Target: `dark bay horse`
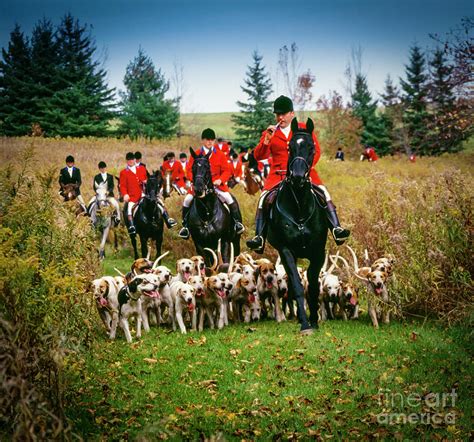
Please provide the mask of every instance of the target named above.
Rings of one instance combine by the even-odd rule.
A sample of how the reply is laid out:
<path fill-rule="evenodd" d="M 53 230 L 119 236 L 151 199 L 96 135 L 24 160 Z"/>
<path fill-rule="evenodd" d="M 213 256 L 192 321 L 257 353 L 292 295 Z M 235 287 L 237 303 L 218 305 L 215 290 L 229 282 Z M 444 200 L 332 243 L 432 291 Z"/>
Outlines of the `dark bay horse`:
<path fill-rule="evenodd" d="M 315 152 L 315 147 L 312 136 L 314 128 L 313 121 L 308 118 L 305 129 L 300 129 L 296 118 L 290 123 L 293 134 L 289 144 L 289 154 L 286 177 L 280 186 L 273 205 L 268 223 L 268 241 L 278 251 L 287 274 L 289 295 L 294 297 L 297 302 L 298 319 L 301 325 L 301 333 L 307 334 L 312 332 L 312 328 L 318 328 L 319 286 L 319 274 L 325 259 L 325 246 L 327 238 L 327 223 L 324 209 L 319 205 L 313 192 L 309 175 Z M 304 291 L 297 267 L 297 258 L 306 258 L 311 262 L 307 272 L 309 284 L 308 295 L 308 303 L 310 312 L 309 323 L 304 306 Z"/>
<path fill-rule="evenodd" d="M 194 198 L 188 214 L 188 227 L 198 255 L 206 257 L 207 265 L 210 265 L 209 257 L 203 249 L 207 248 L 217 251 L 219 238 L 221 240 L 222 256 L 225 263 L 229 263 L 230 251 L 230 245 L 232 242 L 235 255 L 240 254 L 240 236 L 235 231 L 234 222 L 228 210 L 219 199 L 212 183 L 211 170 L 209 160 L 212 150 L 206 155 L 197 155 L 191 148 L 190 150 L 194 160 L 192 168 L 193 178 Z"/>
<path fill-rule="evenodd" d="M 135 259 L 139 258 L 137 247 L 136 235 L 140 236 L 141 252 L 143 257 L 147 257 L 148 253 L 148 248 L 147 243 L 149 238 L 156 242 L 156 256 L 160 256 L 163 239 L 164 222 L 161 210 L 159 206 L 159 194 L 163 179 L 160 171 L 154 171 L 149 177 L 146 184 L 145 195 L 139 202 L 133 216 L 134 223 L 136 230 L 136 234 L 129 234 L 133 246 Z M 126 211 L 124 211 L 124 219 L 128 220 Z"/>
<path fill-rule="evenodd" d="M 77 206 L 75 210 L 75 215 L 78 216 L 86 215 L 87 212 L 77 199 L 79 185 L 74 183 L 70 183 L 66 184 L 61 184 L 60 194 L 63 198 L 65 202 L 72 201 L 76 200 Z"/>

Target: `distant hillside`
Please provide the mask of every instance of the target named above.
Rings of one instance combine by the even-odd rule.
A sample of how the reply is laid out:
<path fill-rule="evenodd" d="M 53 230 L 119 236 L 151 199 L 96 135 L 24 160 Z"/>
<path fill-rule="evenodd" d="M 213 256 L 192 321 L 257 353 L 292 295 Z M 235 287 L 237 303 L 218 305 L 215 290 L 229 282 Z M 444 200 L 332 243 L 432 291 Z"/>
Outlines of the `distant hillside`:
<path fill-rule="evenodd" d="M 186 134 L 200 136 L 203 129 L 209 127 L 215 130 L 217 137 L 222 137 L 228 139 L 233 139 L 235 135 L 232 125 L 231 118 L 232 112 L 225 112 L 221 113 L 202 113 L 182 114 L 181 117 L 182 132 Z"/>
<path fill-rule="evenodd" d="M 217 137 L 222 137 L 231 140 L 235 138 L 235 133 L 231 119 L 231 115 L 236 112 L 223 112 L 221 113 L 197 113 L 181 114 L 182 133 L 186 134 L 200 136 L 203 129 L 209 127 L 215 130 Z M 305 112 L 305 117 L 310 116 L 314 117 L 315 111 Z M 300 112 L 297 112 L 298 117 L 300 117 Z"/>

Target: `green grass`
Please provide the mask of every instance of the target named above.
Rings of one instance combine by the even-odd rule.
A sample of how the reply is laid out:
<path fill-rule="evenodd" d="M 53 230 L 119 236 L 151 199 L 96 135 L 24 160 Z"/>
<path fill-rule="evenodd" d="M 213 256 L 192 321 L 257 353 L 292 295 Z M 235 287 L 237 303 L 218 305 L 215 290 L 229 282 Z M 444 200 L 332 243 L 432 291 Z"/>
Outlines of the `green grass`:
<path fill-rule="evenodd" d="M 207 330 L 203 333 L 182 335 L 153 327 L 150 333 L 128 345 L 120 334 L 115 342 L 98 339 L 88 358 L 69 362 L 67 368 L 70 395 L 66 399 L 68 414 L 76 431 L 85 439 L 117 440 L 126 439 L 168 439 L 177 440 L 219 436 L 226 440 L 293 440 L 313 436 L 349 439 L 370 438 L 429 438 L 435 435 L 449 438 L 468 439 L 472 406 L 472 368 L 466 355 L 469 337 L 463 329 L 444 330 L 432 324 L 394 323 L 375 332 L 364 315 L 363 320 L 352 322 L 333 321 L 325 324 L 312 336 L 300 337 L 296 322 L 287 322 L 279 325 L 272 321 L 249 325 L 233 325 L 220 331 Z M 455 422 L 448 424 L 382 424 L 377 421 L 378 413 L 436 413 L 453 413 Z M 455 387 L 457 396 L 453 407 L 428 409 L 424 400 L 415 401 L 418 395 L 449 393 Z M 393 399 L 380 402 L 382 389 Z M 405 403 L 408 398 L 412 401 L 410 406 Z"/>

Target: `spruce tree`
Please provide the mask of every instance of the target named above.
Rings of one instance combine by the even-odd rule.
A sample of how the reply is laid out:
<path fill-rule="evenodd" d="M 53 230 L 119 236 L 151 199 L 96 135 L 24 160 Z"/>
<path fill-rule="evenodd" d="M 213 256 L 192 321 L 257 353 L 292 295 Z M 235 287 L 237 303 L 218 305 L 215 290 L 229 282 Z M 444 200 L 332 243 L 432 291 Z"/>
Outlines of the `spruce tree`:
<path fill-rule="evenodd" d="M 31 44 L 31 73 L 32 81 L 30 86 L 30 90 L 33 97 L 30 109 L 33 122 L 43 129 L 42 125 L 45 110 L 49 109 L 51 105 L 50 102 L 55 92 L 62 87 L 59 76 L 59 62 L 58 45 L 55 36 L 55 32 L 52 22 L 46 19 L 44 19 L 37 23 L 32 33 Z"/>
<path fill-rule="evenodd" d="M 458 123 L 459 117 L 454 94 L 452 78 L 453 67 L 448 65 L 444 51 L 439 48 L 435 50 L 429 64 L 430 68 L 430 76 L 428 84 L 428 95 L 432 109 L 432 128 L 430 140 L 432 154 L 437 155 L 446 152 L 455 152 L 461 150 L 461 143 L 464 139 L 464 135 L 463 131 Z"/>
<path fill-rule="evenodd" d="M 176 134 L 179 115 L 176 101 L 164 98 L 169 89 L 169 83 L 165 78 L 160 69 L 156 69 L 151 59 L 140 48 L 137 56 L 127 66 L 124 81 L 126 91 L 122 93 L 122 101 L 121 124 L 118 132 L 123 135 L 127 135 L 132 138 L 143 137 L 150 139 L 155 138 L 167 138 Z"/>
<path fill-rule="evenodd" d="M 58 29 L 57 36 L 59 63 L 56 80 L 58 88 L 42 111 L 42 124 L 48 136 L 106 136 L 108 132 L 109 119 L 113 116 L 112 108 L 113 90 L 108 88 L 105 80 L 106 74 L 105 70 L 100 68 L 99 61 L 94 59 L 96 48 L 87 26 L 83 26 L 68 13 L 63 19 Z"/>
<path fill-rule="evenodd" d="M 274 119 L 272 112 L 272 103 L 268 100 L 272 90 L 272 85 L 268 74 L 262 62 L 263 57 L 255 50 L 252 55 L 253 61 L 252 66 L 249 66 L 244 81 L 245 86 L 241 86 L 242 91 L 249 97 L 246 103 L 240 101 L 236 102 L 240 109 L 240 114 L 234 114 L 231 118 L 233 122 L 238 143 L 245 147 L 253 147 L 257 145 L 262 133 Z"/>
<path fill-rule="evenodd" d="M 410 58 L 409 63 L 406 67 L 406 79 L 400 79 L 401 85 L 403 92 L 403 121 L 406 126 L 409 138 L 410 147 L 413 152 L 420 155 L 427 155 L 431 154 L 429 143 L 429 115 L 427 109 L 427 80 L 425 59 L 423 54 L 418 46 L 414 45 L 410 50 Z"/>
<path fill-rule="evenodd" d="M 31 53 L 28 40 L 25 37 L 18 24 L 10 34 L 10 39 L 7 51 L 2 47 L 2 61 L 0 61 L 0 133 L 9 136 L 20 136 L 30 133 L 32 124 L 31 112 L 31 105 L 32 101 L 30 88 L 31 82 Z"/>
<path fill-rule="evenodd" d="M 381 116 L 387 131 L 392 149 L 392 153 L 402 150 L 403 144 L 403 135 L 400 131 L 401 125 L 401 106 L 400 93 L 397 87 L 393 83 L 392 77 L 388 74 L 385 83 L 384 93 L 380 94 L 382 99 L 381 103 L 383 107 L 383 112 Z"/>
<path fill-rule="evenodd" d="M 391 141 L 389 135 L 389 130 L 383 119 L 377 115 L 377 100 L 373 100 L 368 87 L 366 77 L 360 73 L 356 75 L 354 91 L 352 95 L 352 104 L 353 114 L 363 122 L 363 130 L 360 143 L 369 145 L 374 147 L 379 155 L 384 155 L 390 153 L 391 149 Z"/>

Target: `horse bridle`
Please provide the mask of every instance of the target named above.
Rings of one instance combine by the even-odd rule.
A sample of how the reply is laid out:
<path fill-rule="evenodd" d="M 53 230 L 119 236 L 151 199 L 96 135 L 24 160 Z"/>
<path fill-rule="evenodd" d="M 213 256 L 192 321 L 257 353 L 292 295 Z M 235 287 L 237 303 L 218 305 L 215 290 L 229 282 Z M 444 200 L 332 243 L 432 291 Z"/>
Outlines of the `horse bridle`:
<path fill-rule="evenodd" d="M 296 156 L 296 157 L 292 159 L 290 163 L 288 165 L 287 176 L 286 180 L 290 181 L 293 174 L 292 171 L 293 164 L 298 160 L 303 161 L 306 169 L 305 175 L 304 176 L 305 180 L 309 180 L 310 169 L 311 169 L 309 164 L 307 160 L 303 157 L 299 156 Z M 305 132 L 298 132 L 293 135 L 297 135 L 299 133 L 307 135 Z"/>
<path fill-rule="evenodd" d="M 204 192 L 204 196 L 215 192 L 214 186 L 212 184 L 212 178 L 210 179 L 211 183 L 211 186 L 208 185 L 208 182 L 205 182 L 205 178 L 202 176 L 195 176 L 194 181 L 197 183 L 199 179 L 203 184 Z M 202 166 L 198 163 L 198 161 L 203 159 L 204 158 L 199 158 L 195 160 L 195 162 L 199 168 L 200 167 Z"/>
<path fill-rule="evenodd" d="M 144 199 L 145 199 L 153 203 L 154 203 L 153 217 L 151 221 L 153 223 L 151 224 L 156 223 L 155 216 L 156 218 L 156 211 L 159 210 L 159 192 L 153 189 L 153 193 L 155 193 L 154 198 L 151 192 L 147 192 L 144 197 Z M 150 178 L 149 181 L 150 181 L 154 178 Z"/>

